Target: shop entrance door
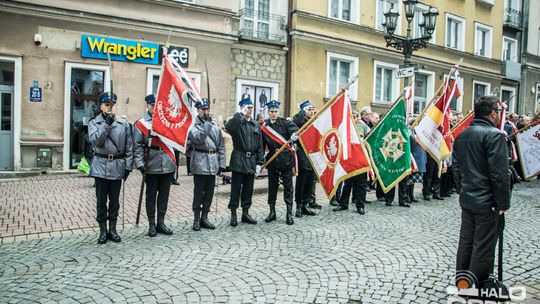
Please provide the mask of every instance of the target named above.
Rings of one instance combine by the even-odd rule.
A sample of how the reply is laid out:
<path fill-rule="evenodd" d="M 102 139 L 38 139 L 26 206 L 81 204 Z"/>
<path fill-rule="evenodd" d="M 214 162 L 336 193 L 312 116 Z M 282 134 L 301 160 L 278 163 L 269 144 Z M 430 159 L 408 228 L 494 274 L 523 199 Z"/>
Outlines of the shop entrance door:
<path fill-rule="evenodd" d="M 14 137 L 13 126 L 13 86 L 0 85 L 0 107 L 1 111 L 0 120 L 0 170 L 5 171 L 13 171 L 13 146 L 14 142 L 13 137 Z"/>
<path fill-rule="evenodd" d="M 88 122 L 100 113 L 98 99 L 99 95 L 109 88 L 108 83 L 109 76 L 107 67 L 101 66 L 95 66 L 80 64 L 73 64 L 69 63 L 66 67 L 66 85 L 70 91 L 66 94 L 67 100 L 66 109 L 70 115 L 66 118 L 65 133 L 69 136 L 64 149 L 66 155 L 63 159 L 69 163 L 66 169 L 75 169 L 84 155 L 90 148 L 88 140 L 84 141 L 88 133 Z"/>

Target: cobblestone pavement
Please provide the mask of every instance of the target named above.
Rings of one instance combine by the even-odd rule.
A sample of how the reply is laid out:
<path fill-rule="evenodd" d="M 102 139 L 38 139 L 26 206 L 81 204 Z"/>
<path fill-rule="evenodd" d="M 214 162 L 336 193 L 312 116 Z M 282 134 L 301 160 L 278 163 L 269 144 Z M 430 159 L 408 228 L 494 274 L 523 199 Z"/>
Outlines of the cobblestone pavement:
<path fill-rule="evenodd" d="M 227 211 L 221 208 L 210 217 L 218 226 L 215 231 L 192 232 L 189 208 L 174 207 L 170 221 L 175 235 L 147 238 L 145 226 L 126 225 L 121 244 L 96 245 L 97 235 L 93 228 L 68 230 L 46 234 L 30 234 L 19 238 L 5 237 L 0 248 L 0 302 L 96 302 L 101 303 L 120 302 L 207 303 L 211 302 L 282 303 L 446 303 L 447 295 L 445 291 L 452 279 L 460 220 L 456 196 L 446 200 L 415 203 L 411 208 L 386 207 L 381 203 L 374 202 L 366 206 L 367 215 L 361 216 L 351 211 L 335 213 L 325 206 L 317 216 L 295 219 L 295 226 L 284 225 L 284 206 L 279 206 L 277 223 L 263 223 L 267 211 L 264 205 L 265 194 L 260 190 L 253 213 L 260 223 L 254 226 L 242 224 L 235 228 L 229 227 Z M 510 286 L 526 286 L 530 303 L 540 302 L 540 237 L 538 228 L 540 224 L 540 181 L 519 184 L 513 194 L 512 208 L 507 217 L 505 237 L 505 282 Z M 46 215 L 63 220 L 62 212 L 81 215 L 70 222 L 80 222 L 93 212 L 93 202 L 87 189 L 89 179 L 63 178 L 48 189 L 40 189 L 45 177 L 1 184 L 3 204 L 20 200 L 15 196 L 5 197 L 8 188 L 24 190 L 23 196 L 34 197 L 34 202 L 23 206 L 35 208 L 33 212 L 20 212 L 17 216 L 31 214 L 29 223 Z M 40 211 L 40 200 L 47 196 L 46 206 L 63 206 L 62 211 Z M 189 186 L 174 187 L 174 195 L 186 195 L 181 201 L 188 200 Z M 65 205 L 51 204 L 54 198 L 61 199 Z M 223 208 L 227 199 L 221 193 L 220 203 Z M 137 187 L 134 178 L 128 185 L 128 189 Z M 81 191 L 86 198 L 85 204 L 79 203 Z M 138 196 L 126 190 L 126 199 Z M 78 185 L 74 188 L 65 188 L 71 183 Z M 76 227 L 58 226 L 62 230 Z M 90 220 L 83 225 L 94 226 Z M 54 190 L 63 192 L 55 197 Z M 263 180 L 257 186 L 263 188 Z"/>

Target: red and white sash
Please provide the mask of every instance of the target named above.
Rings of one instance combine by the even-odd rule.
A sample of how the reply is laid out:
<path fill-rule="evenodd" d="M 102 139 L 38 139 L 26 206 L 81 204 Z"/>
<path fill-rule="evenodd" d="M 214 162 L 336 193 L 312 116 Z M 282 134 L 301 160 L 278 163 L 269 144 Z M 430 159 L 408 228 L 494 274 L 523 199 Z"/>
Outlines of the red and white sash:
<path fill-rule="evenodd" d="M 170 146 L 166 144 L 157 137 L 153 137 L 155 138 L 152 138 L 152 142 L 156 144 L 158 146 L 169 156 L 170 156 L 174 163 L 176 164 L 176 160 L 173 148 Z M 139 120 L 135 122 L 136 127 L 142 132 L 145 136 L 150 137 L 151 129 L 151 123 L 147 121 L 143 118 L 140 118 Z"/>
<path fill-rule="evenodd" d="M 287 140 L 280 134 L 275 130 L 269 126 L 266 125 L 266 124 L 262 124 L 264 125 L 261 125 L 261 130 L 273 140 L 279 144 L 281 146 L 287 142 Z M 294 167 L 295 175 L 298 171 L 298 164 L 296 150 L 288 144 L 285 148 L 293 154 L 294 162 Z"/>

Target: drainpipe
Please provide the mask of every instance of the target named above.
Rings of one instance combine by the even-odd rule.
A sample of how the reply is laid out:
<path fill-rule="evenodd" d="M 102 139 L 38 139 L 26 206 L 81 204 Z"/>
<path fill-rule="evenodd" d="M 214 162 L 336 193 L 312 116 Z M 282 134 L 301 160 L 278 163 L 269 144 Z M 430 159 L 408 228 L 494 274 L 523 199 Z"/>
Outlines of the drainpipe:
<path fill-rule="evenodd" d="M 292 21 L 292 16 L 293 0 L 288 0 L 288 16 L 286 32 L 287 40 L 286 49 L 287 47 L 286 56 L 285 82 L 285 109 L 284 116 L 289 118 L 291 111 L 291 105 L 292 103 L 290 99 L 291 97 L 291 63 L 292 59 L 291 52 L 291 41 L 290 32 Z"/>

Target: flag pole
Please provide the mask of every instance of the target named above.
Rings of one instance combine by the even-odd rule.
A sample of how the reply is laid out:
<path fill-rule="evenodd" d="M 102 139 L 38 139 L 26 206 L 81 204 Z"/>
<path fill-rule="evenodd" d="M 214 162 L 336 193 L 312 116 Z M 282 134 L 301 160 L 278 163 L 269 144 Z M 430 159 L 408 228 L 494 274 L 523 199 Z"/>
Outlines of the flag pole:
<path fill-rule="evenodd" d="M 358 79 L 358 74 L 346 84 L 325 104 L 323 106 L 320 110 L 305 123 L 302 127 L 298 129 L 295 133 L 299 135 L 309 127 L 317 117 L 329 107 L 345 92 L 347 88 L 351 85 Z M 268 164 L 272 162 L 292 141 L 289 139 L 261 166 L 261 171 L 268 166 Z"/>
<path fill-rule="evenodd" d="M 444 81 L 432 97 L 427 105 L 424 107 L 415 120 L 411 128 L 415 128 L 421 120 L 425 114 L 425 113 L 430 107 L 436 97 L 439 97 L 439 95 L 442 89 L 447 85 L 447 81 Z M 455 65 L 452 68 L 447 78 L 448 79 L 453 76 L 459 67 L 463 62 L 463 58 L 461 58 L 459 62 Z"/>

